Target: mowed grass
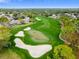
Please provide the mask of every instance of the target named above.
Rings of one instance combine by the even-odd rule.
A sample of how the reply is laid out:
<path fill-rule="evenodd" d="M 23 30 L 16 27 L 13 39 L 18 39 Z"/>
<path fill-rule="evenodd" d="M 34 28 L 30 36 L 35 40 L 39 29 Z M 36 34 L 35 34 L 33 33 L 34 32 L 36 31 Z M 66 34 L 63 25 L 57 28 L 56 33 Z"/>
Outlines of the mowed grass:
<path fill-rule="evenodd" d="M 36 30 L 31 29 L 33 30 L 28 31 L 28 32 L 31 37 L 33 41 L 40 43 L 48 42 L 49 40 L 50 39 L 41 32 Z"/>

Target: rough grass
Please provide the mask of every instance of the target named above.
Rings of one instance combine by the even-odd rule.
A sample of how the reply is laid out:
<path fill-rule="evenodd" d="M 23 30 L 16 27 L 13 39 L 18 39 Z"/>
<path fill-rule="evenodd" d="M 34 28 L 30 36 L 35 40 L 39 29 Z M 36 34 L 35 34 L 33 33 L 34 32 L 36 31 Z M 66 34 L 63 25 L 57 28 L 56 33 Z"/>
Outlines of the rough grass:
<path fill-rule="evenodd" d="M 21 59 L 19 55 L 17 54 L 16 53 L 16 52 L 11 51 L 13 50 L 7 49 L 5 50 L 4 48 L 0 53 L 0 59 Z"/>

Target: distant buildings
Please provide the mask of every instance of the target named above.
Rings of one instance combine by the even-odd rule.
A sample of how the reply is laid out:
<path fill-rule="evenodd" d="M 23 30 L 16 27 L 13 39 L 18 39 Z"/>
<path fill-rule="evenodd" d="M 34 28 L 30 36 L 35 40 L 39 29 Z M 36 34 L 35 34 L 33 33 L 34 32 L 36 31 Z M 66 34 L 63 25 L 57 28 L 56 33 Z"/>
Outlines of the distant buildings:
<path fill-rule="evenodd" d="M 77 19 L 77 15 L 76 15 L 73 13 L 66 13 L 64 14 L 74 19 Z"/>
<path fill-rule="evenodd" d="M 30 21 L 30 17 L 25 17 L 25 19 L 23 19 L 24 23 L 29 23 Z"/>
<path fill-rule="evenodd" d="M 22 21 L 18 20 L 19 16 L 16 20 L 13 16 L 13 14 L 6 14 L 0 13 L 0 17 L 5 17 L 9 20 L 9 24 L 13 25 L 18 24 L 22 24 L 31 22 L 30 21 L 30 17 L 25 16 L 23 17 L 25 18 L 20 20 Z"/>
<path fill-rule="evenodd" d="M 66 13 L 62 14 L 60 13 L 58 14 L 53 14 L 50 16 L 49 17 L 51 18 L 58 19 L 62 16 L 68 16 L 73 19 L 75 19 L 79 18 L 79 14 L 71 13 Z"/>
<path fill-rule="evenodd" d="M 28 17 L 22 13 L 15 12 L 13 13 L 6 13 L 0 12 L 0 17 L 6 17 L 9 21 L 9 23 L 7 24 L 13 25 L 18 24 L 22 24 L 29 23 L 31 19 L 29 18 L 31 17 Z M 65 15 L 70 17 L 74 19 L 75 19 L 79 18 L 79 14 L 77 13 L 78 14 L 72 13 L 65 13 L 61 14 L 63 13 L 54 14 L 56 13 L 52 14 L 53 15 L 49 16 L 50 18 L 59 19 L 60 17 Z M 15 16 L 14 17 L 14 15 L 15 15 Z M 19 21 L 19 19 L 20 19 L 20 20 Z"/>
<path fill-rule="evenodd" d="M 51 14 L 53 15 L 49 16 L 50 18 L 59 19 L 61 15 L 62 14 Z"/>

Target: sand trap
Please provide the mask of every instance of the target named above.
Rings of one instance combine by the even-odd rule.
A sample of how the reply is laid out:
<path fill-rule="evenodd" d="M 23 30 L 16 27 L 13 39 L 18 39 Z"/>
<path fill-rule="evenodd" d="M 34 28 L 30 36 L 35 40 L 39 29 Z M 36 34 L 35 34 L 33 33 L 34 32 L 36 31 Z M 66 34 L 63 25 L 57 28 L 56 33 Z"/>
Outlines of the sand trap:
<path fill-rule="evenodd" d="M 25 44 L 20 40 L 22 39 L 17 38 L 13 41 L 17 44 L 15 46 L 20 48 L 28 50 L 29 54 L 34 58 L 38 58 L 50 51 L 52 48 L 52 46 L 48 44 L 40 45 L 36 45 L 34 46 Z"/>
<path fill-rule="evenodd" d="M 24 37 L 24 32 L 23 31 L 19 31 L 16 35 L 15 33 L 15 36 Z"/>
<path fill-rule="evenodd" d="M 31 30 L 31 27 L 26 27 L 24 30 L 28 31 Z"/>

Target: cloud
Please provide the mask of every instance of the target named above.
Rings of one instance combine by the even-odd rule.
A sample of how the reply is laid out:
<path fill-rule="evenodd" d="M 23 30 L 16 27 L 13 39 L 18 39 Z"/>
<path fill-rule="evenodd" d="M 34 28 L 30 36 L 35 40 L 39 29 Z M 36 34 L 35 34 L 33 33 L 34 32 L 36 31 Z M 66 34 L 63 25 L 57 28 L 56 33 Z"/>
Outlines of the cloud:
<path fill-rule="evenodd" d="M 11 0 L 0 0 L 0 3 L 6 3 L 10 1 Z"/>

